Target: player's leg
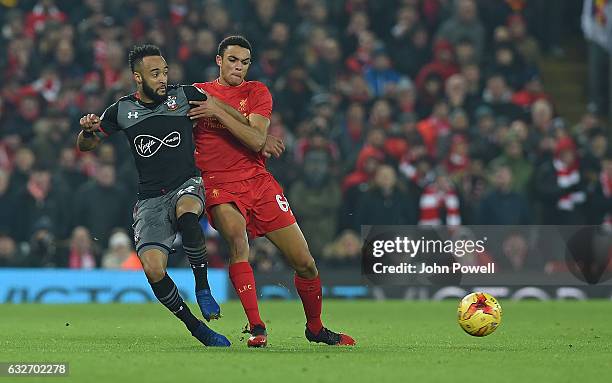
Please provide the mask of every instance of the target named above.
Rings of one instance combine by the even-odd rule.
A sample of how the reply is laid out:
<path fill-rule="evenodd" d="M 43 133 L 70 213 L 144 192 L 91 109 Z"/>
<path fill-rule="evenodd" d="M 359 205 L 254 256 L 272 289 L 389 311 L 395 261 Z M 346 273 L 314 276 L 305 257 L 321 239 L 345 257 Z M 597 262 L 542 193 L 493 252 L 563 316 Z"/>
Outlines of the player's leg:
<path fill-rule="evenodd" d="M 194 194 L 183 194 L 178 200 L 176 204 L 175 211 L 177 219 L 177 227 L 182 237 L 184 251 L 187 256 L 194 275 L 196 298 L 202 314 L 206 320 L 217 319 L 220 317 L 220 307 L 213 297 L 209 286 L 207 274 L 207 251 L 204 234 L 202 228 L 199 223 L 199 218 L 203 211 L 204 207 L 203 200 L 198 196 Z"/>
<path fill-rule="evenodd" d="M 181 296 L 175 283 L 166 272 L 167 254 L 159 247 L 155 245 L 141 247 L 139 254 L 139 258 L 146 276 L 157 299 L 172 313 L 183 322 L 192 335 L 205 345 L 210 346 L 229 346 L 230 342 L 222 335 L 216 333 L 210 329 L 202 322 L 193 315 Z"/>
<path fill-rule="evenodd" d="M 275 244 L 295 271 L 294 283 L 303 305 L 307 322 L 305 333 L 308 341 L 325 343 L 331 345 L 354 345 L 355 341 L 348 335 L 333 332 L 324 327 L 321 320 L 322 302 L 322 296 L 321 283 L 314 259 L 310 253 L 307 243 L 297 223 L 267 233 L 266 237 Z"/>
<path fill-rule="evenodd" d="M 251 336 L 247 344 L 252 347 L 261 347 L 267 344 L 265 325 L 261 319 L 259 312 L 257 298 L 255 280 L 253 271 L 248 261 L 249 255 L 249 248 L 246 227 L 246 221 L 243 215 L 233 203 L 223 203 L 212 207 L 211 212 L 215 226 L 227 242 L 230 250 L 230 260 L 229 273 L 231 281 L 244 309 L 249 322 Z"/>

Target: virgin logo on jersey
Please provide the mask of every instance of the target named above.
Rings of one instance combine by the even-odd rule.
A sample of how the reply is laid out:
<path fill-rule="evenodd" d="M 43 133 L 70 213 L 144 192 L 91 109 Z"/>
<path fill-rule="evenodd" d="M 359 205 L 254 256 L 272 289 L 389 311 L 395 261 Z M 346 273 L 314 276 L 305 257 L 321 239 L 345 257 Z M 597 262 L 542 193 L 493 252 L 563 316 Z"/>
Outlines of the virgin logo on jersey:
<path fill-rule="evenodd" d="M 145 157 L 150 157 L 156 154 L 160 150 L 162 146 L 166 146 L 172 148 L 179 146 L 181 141 L 181 137 L 179 132 L 174 131 L 166 136 L 162 139 L 149 135 L 138 135 L 134 140 L 134 144 L 137 152 L 140 156 Z"/>

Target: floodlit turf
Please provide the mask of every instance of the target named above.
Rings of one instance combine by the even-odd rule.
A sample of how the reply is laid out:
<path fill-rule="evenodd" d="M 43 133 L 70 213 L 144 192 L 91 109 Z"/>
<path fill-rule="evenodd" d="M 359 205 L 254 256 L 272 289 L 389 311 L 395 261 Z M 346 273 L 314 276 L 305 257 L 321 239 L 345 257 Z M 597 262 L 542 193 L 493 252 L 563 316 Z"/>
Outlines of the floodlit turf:
<path fill-rule="evenodd" d="M 471 338 L 460 329 L 455 320 L 456 302 L 360 301 L 326 301 L 324 307 L 324 321 L 332 329 L 345 331 L 356 338 L 358 345 L 354 348 L 311 345 L 303 337 L 303 311 L 298 301 L 286 302 L 261 302 L 262 312 L 269 328 L 269 346 L 265 349 L 248 349 L 240 331 L 246 320 L 238 302 L 222 304 L 223 318 L 212 326 L 228 336 L 233 343 L 230 349 L 206 349 L 190 336 L 179 321 L 158 304 L 128 305 L 0 305 L 0 361 L 69 361 L 71 377 L 37 379 L 41 381 L 123 382 L 347 382 L 565 382 L 580 383 L 609 381 L 612 368 L 612 302 L 501 302 L 504 310 L 503 322 L 497 332 L 485 338 Z M 20 378 L 18 382 L 34 381 L 29 378 Z M 12 380 L 0 377 L 0 383 Z"/>

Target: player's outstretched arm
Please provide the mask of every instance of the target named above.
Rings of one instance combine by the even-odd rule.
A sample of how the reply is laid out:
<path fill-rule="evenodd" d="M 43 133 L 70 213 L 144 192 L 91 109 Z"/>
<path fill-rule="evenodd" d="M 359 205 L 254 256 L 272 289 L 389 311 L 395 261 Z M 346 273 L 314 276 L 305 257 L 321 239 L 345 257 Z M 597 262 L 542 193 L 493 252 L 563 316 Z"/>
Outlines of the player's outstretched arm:
<path fill-rule="evenodd" d="M 84 116 L 80 120 L 80 126 L 82 130 L 79 134 L 77 140 L 77 145 L 80 151 L 90 151 L 96 148 L 100 142 L 100 138 L 98 138 L 94 132 L 98 131 L 100 127 L 100 119 L 97 115 L 93 114 L 89 114 Z"/>

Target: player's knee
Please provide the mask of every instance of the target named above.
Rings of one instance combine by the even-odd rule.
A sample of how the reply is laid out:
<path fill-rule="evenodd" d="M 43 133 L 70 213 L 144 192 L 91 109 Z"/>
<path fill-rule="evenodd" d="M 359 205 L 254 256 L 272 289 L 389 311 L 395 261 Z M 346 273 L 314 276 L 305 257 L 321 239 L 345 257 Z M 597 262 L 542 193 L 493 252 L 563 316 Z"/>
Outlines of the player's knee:
<path fill-rule="evenodd" d="M 166 269 L 164 265 L 160 262 L 149 260 L 141 260 L 144 272 L 150 282 L 153 283 L 157 282 L 164 278 L 166 273 Z"/>
<path fill-rule="evenodd" d="M 249 248 L 247 238 L 243 235 L 238 235 L 230 237 L 229 241 L 230 252 L 230 256 L 232 263 L 239 262 L 247 261 L 249 254 Z"/>
<path fill-rule="evenodd" d="M 185 206 L 181 206 L 177 205 L 176 208 L 176 217 L 180 218 L 182 216 L 186 213 L 190 212 Z"/>
<path fill-rule="evenodd" d="M 314 258 L 308 253 L 298 258 L 294 263 L 294 268 L 297 274 L 302 277 L 307 278 L 313 278 L 317 276 L 318 272 Z"/>
<path fill-rule="evenodd" d="M 244 228 L 237 226 L 228 228 L 224 232 L 224 236 L 228 244 L 230 252 L 230 258 L 232 263 L 246 261 L 248 260 L 249 253 L 249 249 L 248 240 Z"/>
<path fill-rule="evenodd" d="M 176 218 L 180 217 L 187 213 L 192 213 L 197 215 L 200 213 L 201 207 L 198 202 L 194 200 L 189 198 L 184 198 L 180 203 L 176 205 Z"/>

